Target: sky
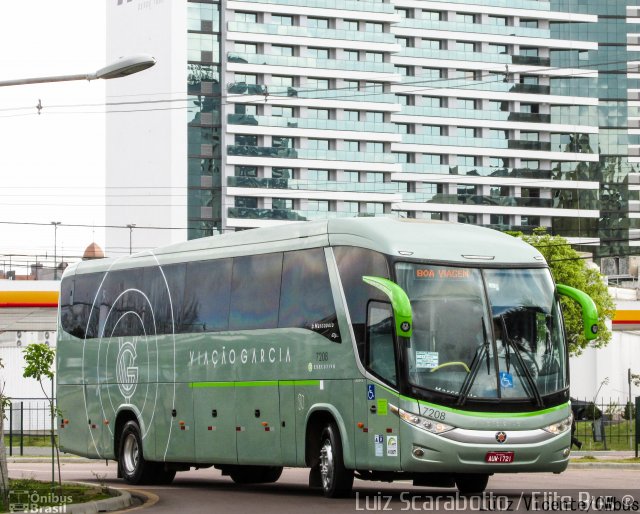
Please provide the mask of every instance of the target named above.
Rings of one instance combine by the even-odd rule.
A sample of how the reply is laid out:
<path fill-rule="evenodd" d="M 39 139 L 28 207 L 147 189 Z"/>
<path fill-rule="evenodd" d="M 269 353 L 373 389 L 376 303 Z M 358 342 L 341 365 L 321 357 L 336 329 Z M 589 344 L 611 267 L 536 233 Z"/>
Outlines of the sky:
<path fill-rule="evenodd" d="M 57 255 L 79 256 L 93 240 L 104 248 L 104 217 L 105 147 L 105 81 L 97 80 L 21 86 L 0 87 L 0 269 L 8 269 L 9 258 L 5 254 L 21 254 L 29 257 L 12 257 L 12 263 L 29 261 L 33 263 L 38 255 L 54 255 L 54 221 L 62 222 L 57 231 Z M 105 65 L 106 46 L 105 41 L 105 0 L 30 0 L 0 2 L 0 82 L 13 79 L 85 73 L 91 73 Z M 40 223 L 47 226 L 7 224 L 3 222 L 20 223 Z M 40 101 L 42 105 L 41 115 L 37 111 L 36 106 Z M 69 227 L 73 224 L 83 224 L 89 227 Z"/>

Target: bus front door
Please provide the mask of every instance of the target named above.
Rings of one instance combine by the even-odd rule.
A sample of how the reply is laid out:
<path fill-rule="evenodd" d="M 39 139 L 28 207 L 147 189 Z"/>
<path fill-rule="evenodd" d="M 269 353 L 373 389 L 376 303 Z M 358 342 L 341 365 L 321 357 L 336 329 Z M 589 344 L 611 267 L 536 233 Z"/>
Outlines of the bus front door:
<path fill-rule="evenodd" d="M 389 403 L 397 403 L 397 394 L 393 393 L 392 389 L 397 383 L 396 351 L 394 341 L 394 317 L 391 305 L 385 302 L 370 301 L 368 307 L 366 346 L 366 366 L 370 372 L 379 377 L 381 381 L 367 380 L 366 398 L 368 410 L 368 452 L 370 468 L 376 470 L 399 470 L 400 462 L 399 418 L 391 413 L 389 409 Z"/>

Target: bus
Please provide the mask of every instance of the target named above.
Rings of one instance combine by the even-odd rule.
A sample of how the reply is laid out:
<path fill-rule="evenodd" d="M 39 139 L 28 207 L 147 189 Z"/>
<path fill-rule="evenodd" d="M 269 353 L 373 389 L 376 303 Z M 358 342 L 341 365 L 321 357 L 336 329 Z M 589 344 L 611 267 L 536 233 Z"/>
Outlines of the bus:
<path fill-rule="evenodd" d="M 132 484 L 171 483 L 177 471 L 214 466 L 238 484 L 277 482 L 285 466 L 309 468 L 309 484 L 331 498 L 350 494 L 354 480 L 409 480 L 419 486 L 456 487 L 463 493 L 483 492 L 492 473 L 562 472 L 569 464 L 571 416 L 569 395 L 568 350 L 558 295 L 566 295 L 581 305 L 587 338 L 595 338 L 598 316 L 591 298 L 576 289 L 554 284 L 547 263 L 538 251 L 519 239 L 489 229 L 462 224 L 386 218 L 354 218 L 294 223 L 193 240 L 120 258 L 85 261 L 69 266 L 62 277 L 57 348 L 57 390 L 61 450 L 86 457 L 117 461 L 119 477 Z"/>

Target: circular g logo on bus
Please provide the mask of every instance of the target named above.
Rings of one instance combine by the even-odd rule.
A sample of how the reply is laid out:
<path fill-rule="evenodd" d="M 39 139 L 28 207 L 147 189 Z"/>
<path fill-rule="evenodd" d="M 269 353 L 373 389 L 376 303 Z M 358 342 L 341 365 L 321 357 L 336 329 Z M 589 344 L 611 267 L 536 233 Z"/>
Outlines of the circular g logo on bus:
<path fill-rule="evenodd" d="M 120 343 L 117 359 L 116 370 L 116 377 L 119 390 L 128 403 L 136 390 L 138 379 L 138 368 L 136 364 L 137 355 L 134 343 L 130 341 Z"/>
<path fill-rule="evenodd" d="M 497 442 L 502 444 L 502 443 L 506 442 L 507 438 L 507 434 L 505 432 L 501 431 L 496 433 L 495 438 Z"/>

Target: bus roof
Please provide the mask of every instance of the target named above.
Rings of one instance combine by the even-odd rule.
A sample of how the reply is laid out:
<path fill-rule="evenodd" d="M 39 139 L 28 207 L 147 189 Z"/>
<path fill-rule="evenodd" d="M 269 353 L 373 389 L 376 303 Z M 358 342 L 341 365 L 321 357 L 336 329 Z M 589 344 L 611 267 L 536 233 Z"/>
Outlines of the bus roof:
<path fill-rule="evenodd" d="M 386 217 L 357 217 L 304 222 L 291 222 L 276 226 L 196 239 L 142 252 L 116 260 L 112 258 L 83 262 L 69 267 L 69 272 L 87 272 L 108 269 L 113 265 L 113 269 L 147 265 L 156 259 L 162 264 L 182 261 L 218 258 L 239 255 L 291 250 L 332 245 L 360 246 L 395 256 L 455 263 L 498 265 L 522 265 L 539 266 L 544 265 L 544 259 L 536 249 L 519 239 L 494 230 L 467 224 Z"/>

